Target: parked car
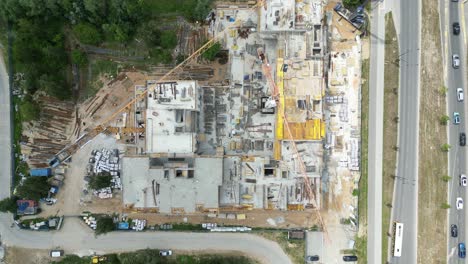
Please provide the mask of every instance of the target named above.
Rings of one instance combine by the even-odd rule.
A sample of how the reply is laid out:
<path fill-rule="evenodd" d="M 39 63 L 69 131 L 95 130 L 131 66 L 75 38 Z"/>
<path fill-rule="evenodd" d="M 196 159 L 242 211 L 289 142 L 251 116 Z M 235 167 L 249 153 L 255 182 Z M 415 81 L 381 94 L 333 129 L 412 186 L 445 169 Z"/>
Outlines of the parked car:
<path fill-rule="evenodd" d="M 460 24 L 458 22 L 454 22 L 452 25 L 453 29 L 453 34 L 455 35 L 459 35 L 460 33 Z"/>
<path fill-rule="evenodd" d="M 459 210 L 463 209 L 463 199 L 460 197 L 459 196 L 456 200 L 456 206 L 457 210 Z"/>
<path fill-rule="evenodd" d="M 464 100 L 464 97 L 463 88 L 457 88 L 457 100 L 460 102 Z"/>
<path fill-rule="evenodd" d="M 171 256 L 172 254 L 172 250 L 161 250 L 159 253 L 160 256 Z"/>
<path fill-rule="evenodd" d="M 463 186 L 467 186 L 467 176 L 463 174 L 461 174 L 460 177 L 460 185 Z"/>
<path fill-rule="evenodd" d="M 465 258 L 466 254 L 466 248 L 464 243 L 459 243 L 458 246 L 459 251 L 458 252 L 458 256 L 461 258 Z"/>
<path fill-rule="evenodd" d="M 356 261 L 358 260 L 357 256 L 343 256 L 343 260 L 346 262 L 351 262 Z"/>
<path fill-rule="evenodd" d="M 50 257 L 55 258 L 61 257 L 64 256 L 64 250 L 51 250 L 50 253 Z"/>
<path fill-rule="evenodd" d="M 459 141 L 460 146 L 465 146 L 466 144 L 466 134 L 462 132 L 461 134 L 460 132 L 460 136 Z"/>
<path fill-rule="evenodd" d="M 453 68 L 458 69 L 460 65 L 460 58 L 458 54 L 453 54 L 452 57 L 452 64 Z"/>
<path fill-rule="evenodd" d="M 453 115 L 453 120 L 454 124 L 460 124 L 460 113 L 458 112 L 454 112 Z"/>
<path fill-rule="evenodd" d="M 458 235 L 458 230 L 457 225 L 453 224 L 451 226 L 450 232 L 451 230 L 451 236 L 453 237 L 457 237 Z"/>
<path fill-rule="evenodd" d="M 310 262 L 319 261 L 319 257 L 318 255 L 314 255 L 312 256 L 308 256 L 306 257 L 306 261 Z"/>

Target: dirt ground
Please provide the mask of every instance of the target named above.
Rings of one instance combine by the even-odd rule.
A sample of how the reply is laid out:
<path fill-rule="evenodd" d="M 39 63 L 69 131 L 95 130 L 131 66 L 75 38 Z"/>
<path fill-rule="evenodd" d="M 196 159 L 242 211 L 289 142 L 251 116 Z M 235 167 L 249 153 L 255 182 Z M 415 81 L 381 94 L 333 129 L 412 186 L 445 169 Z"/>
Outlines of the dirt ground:
<path fill-rule="evenodd" d="M 253 211 L 233 212 L 232 213 L 246 213 L 246 220 L 225 219 L 208 217 L 203 214 L 179 215 L 171 215 L 148 213 L 143 213 L 127 212 L 128 216 L 133 219 L 138 218 L 146 219 L 150 225 L 165 223 L 182 223 L 186 221 L 193 224 L 205 223 L 209 222 L 227 225 L 234 225 L 254 227 L 277 228 L 294 228 L 319 226 L 319 223 L 316 212 L 311 210 L 303 211 L 287 211 L 265 210 L 251 210 Z M 279 217 L 284 217 L 284 223 L 277 223 L 276 225 L 272 225 L 267 222 L 268 218 L 276 219 Z"/>
<path fill-rule="evenodd" d="M 50 263 L 52 259 L 49 256 L 49 250 L 36 250 L 26 249 L 15 247 L 7 247 L 5 251 L 6 252 L 5 261 L 6 264 L 46 264 Z"/>
<path fill-rule="evenodd" d="M 120 204 L 121 199 L 117 198 L 110 199 L 110 201 L 99 201 L 98 205 L 91 203 L 84 203 L 83 191 L 84 181 L 83 179 L 86 174 L 86 165 L 91 155 L 91 150 L 105 148 L 112 149 L 116 148 L 116 141 L 113 137 L 100 134 L 94 138 L 92 142 L 86 145 L 74 155 L 65 175 L 65 179 L 63 187 L 59 191 L 57 197 L 58 201 L 57 204 L 50 206 L 42 206 L 42 210 L 40 216 L 48 216 L 57 214 L 70 216 L 73 215 L 78 215 L 83 211 L 90 210 L 90 205 L 92 205 L 95 210 L 101 212 L 113 212 L 118 210 L 113 206 L 117 205 L 116 201 Z"/>
<path fill-rule="evenodd" d="M 395 119 L 398 115 L 398 101 L 399 73 L 399 67 L 394 61 L 399 57 L 399 45 L 396 36 L 396 32 L 391 13 L 385 16 L 385 34 L 385 68 L 384 81 L 385 85 L 384 94 L 384 136 L 385 140 L 383 144 L 383 173 L 382 222 L 382 243 L 382 262 L 387 259 L 388 240 L 387 235 L 390 229 L 390 219 L 391 209 L 389 206 L 392 202 L 394 186 L 394 181 L 391 175 L 395 175 L 397 154 L 394 148 L 397 144 L 398 124 Z"/>
<path fill-rule="evenodd" d="M 421 51 L 420 118 L 419 170 L 418 238 L 418 263 L 446 263 L 446 253 L 447 238 L 445 229 L 447 225 L 447 209 L 442 209 L 441 204 L 447 200 L 447 184 L 441 180 L 441 175 L 446 175 L 447 169 L 447 153 L 440 151 L 441 144 L 447 143 L 446 126 L 440 125 L 439 117 L 446 114 L 446 98 L 439 93 L 440 88 L 443 84 L 443 69 L 439 22 L 438 1 L 423 0 L 422 4 L 421 39 Z"/>

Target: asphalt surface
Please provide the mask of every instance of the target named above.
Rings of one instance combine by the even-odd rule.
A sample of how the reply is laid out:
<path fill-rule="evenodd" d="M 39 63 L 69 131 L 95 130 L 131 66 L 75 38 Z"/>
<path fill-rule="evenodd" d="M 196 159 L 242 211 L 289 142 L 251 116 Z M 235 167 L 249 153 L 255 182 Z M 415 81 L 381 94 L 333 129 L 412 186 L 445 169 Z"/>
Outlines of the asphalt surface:
<path fill-rule="evenodd" d="M 368 213 L 368 226 L 367 263 L 380 263 L 382 258 L 382 176 L 383 146 L 383 115 L 384 83 L 384 59 L 385 45 L 384 41 L 385 37 L 385 12 L 382 6 L 373 6 L 371 22 L 371 50 L 370 54 L 369 99 L 368 148 Z"/>
<path fill-rule="evenodd" d="M 9 188 L 11 180 L 11 169 L 12 165 L 11 160 L 11 139 L 10 118 L 11 120 L 10 111 L 10 101 L 9 88 L 8 77 L 2 55 L 0 53 L 0 123 L 0 179 L 1 183 L 0 194 L 0 199 L 2 199 L 9 196 L 10 192 Z"/>
<path fill-rule="evenodd" d="M 416 1 L 400 0 L 400 7 L 399 11 L 400 25 L 398 37 L 400 49 L 400 72 L 399 107 L 399 123 L 397 165 L 397 170 L 395 182 L 395 188 L 393 196 L 392 215 L 392 221 L 400 222 L 404 224 L 403 244 L 401 257 L 394 257 L 390 251 L 390 262 L 404 264 L 413 263 L 417 263 L 417 236 L 418 188 L 417 184 L 418 178 L 418 160 L 419 106 L 419 77 L 420 71 L 419 62 L 420 32 L 420 15 L 421 10 L 420 1 Z"/>
<path fill-rule="evenodd" d="M 278 244 L 255 235 L 245 234 L 208 233 L 160 232 L 114 232 L 96 237 L 92 231 L 76 217 L 69 217 L 65 219 L 63 227 L 60 231 L 39 232 L 20 230 L 16 227 L 12 227 L 13 220 L 10 214 L 0 213 L 0 237 L 2 242 L 8 246 L 16 246 L 24 248 L 41 249 L 52 249 L 58 247 L 65 250 L 66 254 L 75 253 L 83 255 L 90 255 L 95 252 L 99 254 L 111 252 L 129 251 L 148 248 L 171 249 L 175 251 L 180 250 L 188 251 L 199 250 L 206 252 L 231 252 L 236 251 L 255 258 L 266 264 L 288 264 L 292 262 Z M 8 197 L 10 192 L 10 170 L 11 162 L 10 125 L 9 114 L 10 109 L 8 77 L 2 57 L 0 55 L 0 136 L 0 190 L 0 199 Z"/>
<path fill-rule="evenodd" d="M 449 128 L 449 143 L 452 147 L 449 153 L 449 175 L 453 177 L 449 184 L 449 191 L 448 196 L 451 207 L 449 210 L 449 217 L 447 230 L 448 238 L 448 263 L 464 263 L 466 262 L 458 257 L 458 251 L 457 247 L 458 243 L 466 241 L 466 229 L 468 226 L 465 222 L 466 204 L 464 210 L 456 210 L 456 201 L 457 197 L 461 197 L 467 202 L 465 188 L 459 185 L 459 175 L 466 172 L 466 147 L 460 147 L 459 142 L 459 132 L 466 132 L 466 111 L 464 105 L 466 103 L 457 101 L 456 89 L 460 87 L 464 88 L 466 95 L 466 87 L 465 83 L 466 73 L 465 64 L 466 66 L 464 43 L 464 24 L 460 16 L 461 4 L 456 2 L 450 2 L 448 5 L 448 14 L 443 21 L 443 28 L 445 32 L 443 37 L 445 41 L 447 49 L 446 59 L 446 81 L 448 89 L 447 103 L 448 105 L 448 114 L 453 119 L 453 112 L 459 112 L 461 117 L 461 124 L 455 125 L 451 122 Z M 452 22 L 460 22 L 463 29 L 458 37 L 452 34 Z M 456 54 L 460 55 L 461 61 L 461 67 L 457 69 L 452 68 L 452 54 Z M 458 226 L 458 238 L 452 238 L 450 232 L 450 225 L 455 224 Z"/>

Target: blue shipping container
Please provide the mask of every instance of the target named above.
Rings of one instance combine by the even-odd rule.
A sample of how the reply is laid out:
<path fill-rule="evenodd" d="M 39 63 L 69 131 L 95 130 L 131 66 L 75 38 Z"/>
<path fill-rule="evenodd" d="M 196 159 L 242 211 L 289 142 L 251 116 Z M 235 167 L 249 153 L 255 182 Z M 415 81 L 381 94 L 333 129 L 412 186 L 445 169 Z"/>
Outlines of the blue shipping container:
<path fill-rule="evenodd" d="M 32 169 L 30 170 L 30 174 L 31 176 L 40 177 L 45 177 L 50 176 L 52 175 L 52 171 L 51 168 L 35 168 L 37 169 Z"/>
<path fill-rule="evenodd" d="M 127 222 L 119 222 L 118 225 L 118 229 L 123 230 L 128 230 L 129 228 L 129 223 Z"/>

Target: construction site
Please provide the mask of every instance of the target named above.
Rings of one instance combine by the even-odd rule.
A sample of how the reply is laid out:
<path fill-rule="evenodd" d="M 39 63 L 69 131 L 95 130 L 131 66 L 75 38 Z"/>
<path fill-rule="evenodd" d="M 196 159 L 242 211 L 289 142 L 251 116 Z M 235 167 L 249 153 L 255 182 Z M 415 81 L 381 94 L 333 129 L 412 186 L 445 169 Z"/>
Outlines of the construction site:
<path fill-rule="evenodd" d="M 104 85 L 95 96 L 78 105 L 75 110 L 68 106 L 57 104 L 48 110 L 54 118 L 49 121 L 61 131 L 46 141 L 47 135 L 29 140 L 26 153 L 32 167 L 67 168 L 67 179 L 55 205 L 44 209 L 45 213 L 60 210 L 74 215 L 84 210 L 131 212 L 141 214 L 160 214 L 166 216 L 209 215 L 213 217 L 232 212 L 244 212 L 255 217 L 255 211 L 262 215 L 266 210 L 289 216 L 302 214 L 304 221 L 297 225 L 319 226 L 331 237 L 341 237 L 337 247 L 324 254 L 333 260 L 337 250 L 351 248 L 357 224 L 357 197 L 352 196 L 360 177 L 360 128 L 361 32 L 333 10 L 334 4 L 319 0 L 267 0 L 241 5 L 218 4 L 207 19 L 206 38 L 210 40 L 178 66 L 162 74 L 162 68 L 151 72 L 124 71 L 113 78 L 103 79 Z M 97 150 L 106 153 L 105 149 L 115 149 L 114 158 L 117 164 L 112 175 L 120 186 L 113 192 L 93 196 L 83 191 L 88 174 L 85 168 Z M 227 63 L 211 63 L 199 58 L 200 54 L 218 42 L 227 58 Z M 35 154 L 37 147 L 54 155 Z M 42 141 L 51 145 L 41 148 Z M 60 122 L 66 117 L 73 121 Z"/>

